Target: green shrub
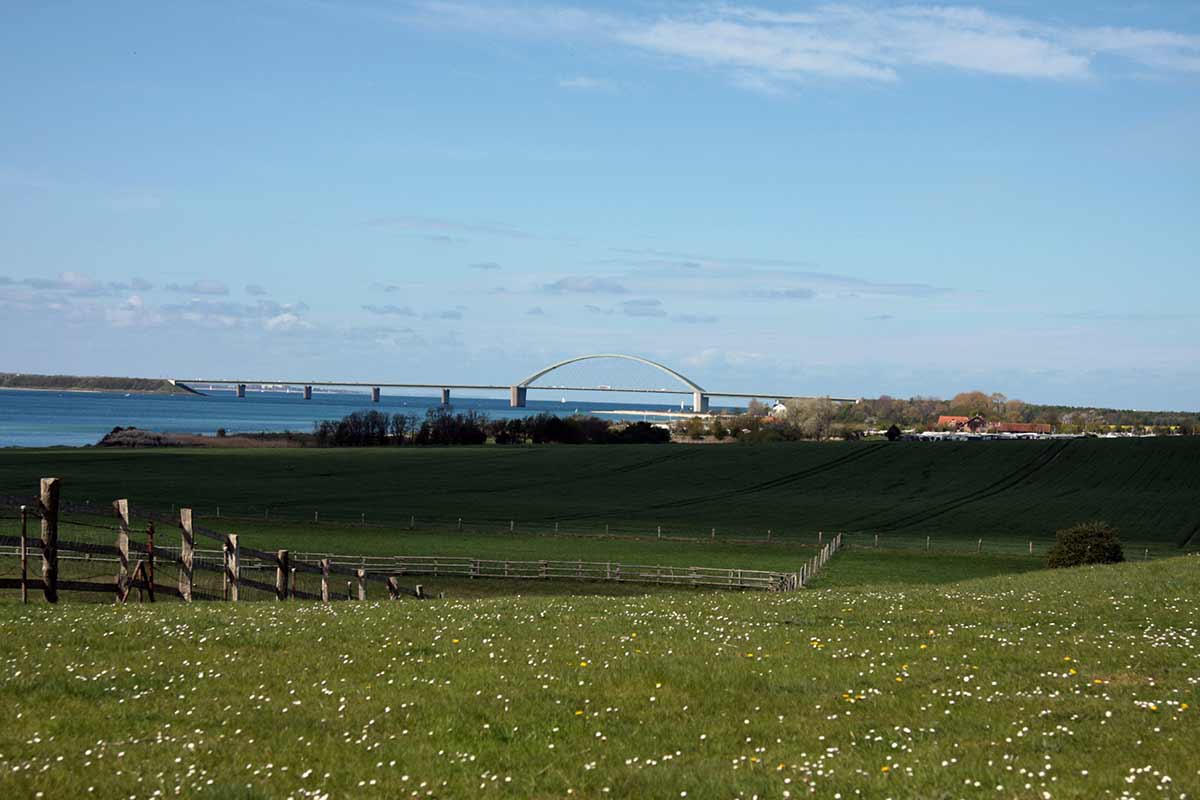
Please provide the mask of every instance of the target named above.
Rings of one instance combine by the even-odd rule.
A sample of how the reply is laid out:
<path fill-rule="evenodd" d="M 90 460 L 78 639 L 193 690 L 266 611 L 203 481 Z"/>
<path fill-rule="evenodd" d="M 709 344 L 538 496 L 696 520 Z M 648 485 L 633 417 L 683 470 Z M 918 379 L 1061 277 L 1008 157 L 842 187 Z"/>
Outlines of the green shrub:
<path fill-rule="evenodd" d="M 1076 525 L 1069 528 L 1057 531 L 1055 544 L 1048 553 L 1048 567 L 1053 568 L 1071 567 L 1089 564 L 1117 563 L 1125 561 L 1117 530 L 1102 521 L 1093 521 Z"/>

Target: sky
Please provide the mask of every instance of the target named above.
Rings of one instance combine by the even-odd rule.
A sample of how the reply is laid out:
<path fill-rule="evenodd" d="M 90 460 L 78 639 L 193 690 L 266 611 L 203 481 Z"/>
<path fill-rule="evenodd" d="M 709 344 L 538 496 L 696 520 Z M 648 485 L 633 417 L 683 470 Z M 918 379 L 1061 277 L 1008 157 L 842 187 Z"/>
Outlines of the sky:
<path fill-rule="evenodd" d="M 1200 410 L 1200 3 L 1063 0 L 911 3 L 697 2 L 571 3 L 446 0 L 242 0 L 5 3 L 0 21 L 0 372 L 509 384 L 557 360 L 587 353 L 631 353 L 668 364 L 709 390 L 844 396 L 942 396 L 976 388 L 1034 402 L 1153 409 Z M 545 379 L 562 384 L 670 386 L 671 378 L 623 361 L 586 361 Z"/>

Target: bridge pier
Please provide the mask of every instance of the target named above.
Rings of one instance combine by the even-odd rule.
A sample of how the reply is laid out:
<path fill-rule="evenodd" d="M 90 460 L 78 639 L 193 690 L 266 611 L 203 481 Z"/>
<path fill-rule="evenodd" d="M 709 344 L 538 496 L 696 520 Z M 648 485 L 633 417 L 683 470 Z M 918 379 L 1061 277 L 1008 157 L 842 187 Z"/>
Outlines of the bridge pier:
<path fill-rule="evenodd" d="M 304 388 L 304 400 L 312 400 L 312 386 L 307 384 Z"/>
<path fill-rule="evenodd" d="M 709 406 L 710 398 L 705 394 L 699 391 L 695 391 L 693 394 L 693 411 L 696 413 L 707 413 L 709 410 Z"/>
<path fill-rule="evenodd" d="M 450 406 L 450 388 L 441 388 L 441 406 L 446 407 Z"/>
<path fill-rule="evenodd" d="M 371 392 L 371 401 L 374 403 L 379 403 L 380 401 L 381 390 L 380 387 L 372 387 Z"/>
<path fill-rule="evenodd" d="M 518 385 L 514 385 L 510 387 L 510 408 L 522 408 L 526 407 L 527 395 L 527 387 Z"/>
<path fill-rule="evenodd" d="M 246 384 L 240 383 L 236 385 L 236 398 L 245 398 L 246 394 Z"/>

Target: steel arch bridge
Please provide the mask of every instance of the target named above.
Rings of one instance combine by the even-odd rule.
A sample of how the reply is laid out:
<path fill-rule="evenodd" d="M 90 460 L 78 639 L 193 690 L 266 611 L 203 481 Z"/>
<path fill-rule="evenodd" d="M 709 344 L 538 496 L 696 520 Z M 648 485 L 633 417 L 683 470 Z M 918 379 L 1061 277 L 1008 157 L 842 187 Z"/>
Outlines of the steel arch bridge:
<path fill-rule="evenodd" d="M 517 383 L 507 385 L 440 382 L 412 383 L 396 383 L 341 381 L 251 380 L 245 378 L 204 379 L 200 378 L 170 379 L 171 383 L 185 390 L 197 393 L 189 384 L 221 384 L 234 386 L 238 397 L 245 397 L 247 384 L 258 384 L 262 387 L 303 387 L 303 398 L 308 400 L 312 399 L 313 387 L 359 387 L 370 388 L 372 402 L 379 402 L 382 388 L 410 389 L 415 388 L 441 388 L 442 405 L 449 405 L 451 390 L 510 390 L 510 407 L 516 408 L 525 407 L 528 390 L 600 391 L 659 394 L 692 394 L 692 410 L 697 413 L 708 412 L 710 397 L 763 398 L 797 398 L 805 396 L 783 392 L 712 391 L 704 388 L 678 371 L 658 362 L 637 355 L 614 353 L 600 353 L 577 356 L 557 362 L 535 372 Z M 536 381 L 562 367 L 579 362 L 595 359 L 618 359 L 646 365 L 667 374 L 682 384 L 679 388 L 625 388 L 606 386 L 583 387 L 544 385 L 535 385 Z M 855 403 L 855 398 L 827 398 L 838 403 Z"/>
<path fill-rule="evenodd" d="M 693 395 L 693 407 L 696 412 L 708 410 L 708 397 L 701 386 L 677 371 L 663 364 L 635 355 L 612 353 L 604 353 L 579 356 L 557 362 L 537 371 L 511 387 L 511 405 L 516 408 L 525 406 L 526 391 L 536 381 L 546 375 L 562 367 L 582 361 L 597 359 L 616 359 L 634 362 L 652 367 L 678 380 L 689 388 Z"/>

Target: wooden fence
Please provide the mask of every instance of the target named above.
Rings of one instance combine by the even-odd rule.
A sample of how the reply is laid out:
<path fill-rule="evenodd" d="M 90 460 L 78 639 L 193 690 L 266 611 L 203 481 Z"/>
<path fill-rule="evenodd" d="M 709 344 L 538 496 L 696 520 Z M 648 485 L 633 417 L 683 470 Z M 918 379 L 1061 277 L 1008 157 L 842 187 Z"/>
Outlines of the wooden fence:
<path fill-rule="evenodd" d="M 668 585 L 739 590 L 792 591 L 803 588 L 842 546 L 841 534 L 834 536 L 794 573 L 730 568 L 633 564 L 616 562 L 544 560 L 527 561 L 438 556 L 350 556 L 325 553 L 291 553 L 287 550 L 263 551 L 242 544 L 236 533 L 221 533 L 197 525 L 191 508 L 180 508 L 177 520 L 158 518 L 178 525 L 179 547 L 156 542 L 155 521 L 147 523 L 144 542 L 133 539 L 128 499 L 118 499 L 111 504 L 116 521 L 114 544 L 60 540 L 61 482 L 59 478 L 44 478 L 36 507 L 20 506 L 20 536 L 0 536 L 0 554 L 19 557 L 20 578 L 0 578 L 0 589 L 20 589 L 22 602 L 28 602 L 29 588 L 39 586 L 47 602 L 56 603 L 61 590 L 109 594 L 118 602 L 126 602 L 136 590 L 138 599 L 153 602 L 158 598 L 240 601 L 243 592 L 256 591 L 281 600 L 306 599 L 328 602 L 342 594 L 332 588 L 336 576 L 346 578 L 348 599 L 366 600 L 369 582 L 383 584 L 390 599 L 425 596 L 421 586 L 410 588 L 400 585 L 403 576 L 429 576 L 483 579 L 564 580 Z M 64 580 L 59 575 L 59 560 L 114 565 L 113 582 Z M 170 565 L 178 575 L 175 586 L 155 581 L 156 565 Z M 40 551 L 41 580 L 29 578 L 30 545 Z M 297 587 L 297 573 L 319 578 L 319 592 L 309 592 Z M 198 585 L 197 572 L 220 575 L 220 588 Z M 220 549 L 198 549 L 197 536 L 218 542 Z M 40 537 L 29 538 L 30 521 L 40 524 Z M 89 505 L 82 513 L 95 516 L 95 508 Z M 108 531 L 109 527 L 90 525 L 95 529 Z"/>

